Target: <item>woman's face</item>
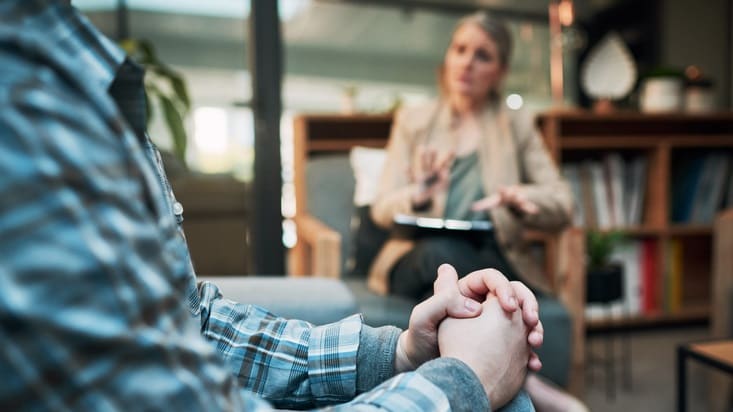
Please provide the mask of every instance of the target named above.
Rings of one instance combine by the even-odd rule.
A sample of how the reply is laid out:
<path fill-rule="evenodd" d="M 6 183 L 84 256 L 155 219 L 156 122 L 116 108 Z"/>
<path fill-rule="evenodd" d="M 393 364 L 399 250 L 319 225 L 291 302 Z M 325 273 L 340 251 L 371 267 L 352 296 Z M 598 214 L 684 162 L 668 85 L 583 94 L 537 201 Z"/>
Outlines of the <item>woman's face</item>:
<path fill-rule="evenodd" d="M 444 64 L 444 83 L 450 96 L 457 95 L 469 98 L 477 102 L 485 99 L 500 83 L 505 73 L 505 66 L 500 60 L 497 46 L 493 39 L 482 29 L 476 24 L 468 23 L 459 27 L 455 32 L 450 45 L 446 53 Z"/>

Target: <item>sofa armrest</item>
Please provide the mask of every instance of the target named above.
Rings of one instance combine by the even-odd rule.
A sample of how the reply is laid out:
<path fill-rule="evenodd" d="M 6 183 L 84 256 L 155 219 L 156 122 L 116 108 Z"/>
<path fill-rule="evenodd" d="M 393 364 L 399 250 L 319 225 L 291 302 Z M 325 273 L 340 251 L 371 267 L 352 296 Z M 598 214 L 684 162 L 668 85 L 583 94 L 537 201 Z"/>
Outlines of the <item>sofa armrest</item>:
<path fill-rule="evenodd" d="M 341 274 L 341 235 L 318 219 L 308 214 L 301 214 L 294 218 L 297 232 L 298 242 L 290 254 L 291 264 L 290 273 L 297 276 L 311 275 L 320 277 L 339 278 Z"/>

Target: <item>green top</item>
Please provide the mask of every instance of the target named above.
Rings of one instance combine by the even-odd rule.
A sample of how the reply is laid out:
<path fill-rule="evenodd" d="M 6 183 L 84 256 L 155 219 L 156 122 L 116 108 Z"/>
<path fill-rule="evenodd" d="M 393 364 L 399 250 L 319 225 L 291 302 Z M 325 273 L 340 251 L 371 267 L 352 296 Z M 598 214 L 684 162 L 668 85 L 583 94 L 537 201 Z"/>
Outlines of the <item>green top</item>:
<path fill-rule="evenodd" d="M 485 196 L 482 185 L 478 153 L 475 151 L 463 157 L 456 157 L 451 169 L 450 186 L 445 207 L 444 218 L 449 219 L 472 220 L 489 220 L 487 212 L 475 212 L 471 210 L 471 205 L 476 201 L 481 199 Z"/>

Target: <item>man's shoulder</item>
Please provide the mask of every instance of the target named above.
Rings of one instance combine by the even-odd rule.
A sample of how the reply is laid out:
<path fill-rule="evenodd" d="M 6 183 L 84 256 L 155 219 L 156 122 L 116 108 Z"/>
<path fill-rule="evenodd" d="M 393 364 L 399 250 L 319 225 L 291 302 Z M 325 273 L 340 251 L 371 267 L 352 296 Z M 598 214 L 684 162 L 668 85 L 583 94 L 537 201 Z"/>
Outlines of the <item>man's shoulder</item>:
<path fill-rule="evenodd" d="M 0 106 L 4 109 L 16 109 L 20 110 L 31 109 L 47 114 L 67 113 L 72 107 L 79 117 L 86 110 L 94 110 L 92 103 L 78 87 L 74 80 L 70 79 L 64 72 L 40 55 L 30 55 L 5 44 L 0 44 Z"/>
<path fill-rule="evenodd" d="M 0 102 L 9 103 L 17 99 L 19 90 L 34 90 L 51 94 L 60 93 L 71 93 L 71 89 L 61 75 L 50 66 L 43 63 L 39 57 L 31 57 L 21 51 L 0 45 Z"/>

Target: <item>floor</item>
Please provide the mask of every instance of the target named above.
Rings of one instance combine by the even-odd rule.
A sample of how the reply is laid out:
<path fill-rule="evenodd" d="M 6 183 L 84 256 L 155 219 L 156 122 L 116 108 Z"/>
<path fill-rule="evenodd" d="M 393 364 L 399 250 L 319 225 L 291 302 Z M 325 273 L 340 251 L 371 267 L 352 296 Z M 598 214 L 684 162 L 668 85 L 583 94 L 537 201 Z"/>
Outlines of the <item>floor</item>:
<path fill-rule="evenodd" d="M 630 412 L 635 411 L 651 412 L 656 411 L 676 411 L 676 346 L 681 343 L 707 339 L 708 329 L 704 327 L 685 327 L 679 328 L 633 332 L 631 336 L 632 360 L 632 383 L 630 391 L 623 388 L 621 378 L 621 371 L 616 370 L 618 375 L 615 398 L 608 399 L 604 378 L 604 369 L 600 366 L 596 366 L 592 375 L 587 375 L 585 401 L 593 412 L 616 411 Z M 707 389 L 707 367 L 701 366 L 696 361 L 688 362 L 688 412 L 709 411 L 707 399 L 710 395 Z M 602 356 L 607 335 L 596 335 L 588 338 L 592 355 Z"/>

